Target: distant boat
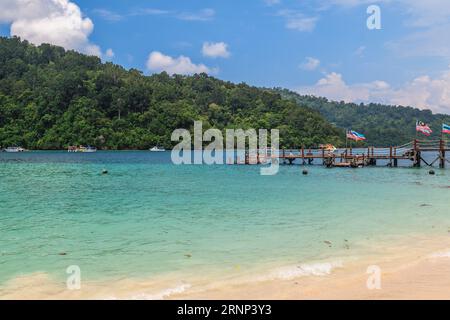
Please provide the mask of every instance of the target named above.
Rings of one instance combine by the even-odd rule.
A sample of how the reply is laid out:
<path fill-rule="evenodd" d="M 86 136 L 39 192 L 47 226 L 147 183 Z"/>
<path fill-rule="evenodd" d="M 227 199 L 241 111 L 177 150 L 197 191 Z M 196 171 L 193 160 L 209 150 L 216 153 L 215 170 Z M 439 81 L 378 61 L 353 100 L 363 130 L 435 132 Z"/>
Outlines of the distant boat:
<path fill-rule="evenodd" d="M 154 146 L 153 148 L 149 149 L 151 152 L 162 152 L 167 151 L 163 148 L 159 148 L 158 146 Z"/>
<path fill-rule="evenodd" d="M 10 153 L 14 153 L 25 152 L 26 150 L 24 148 L 20 147 L 9 147 L 5 149 L 4 150 L 4 151 Z"/>
<path fill-rule="evenodd" d="M 93 153 L 97 151 L 97 149 L 96 147 L 88 146 L 69 146 L 68 148 L 68 152 L 76 152 L 89 153 Z"/>
<path fill-rule="evenodd" d="M 92 153 L 97 152 L 97 148 L 96 147 L 88 146 L 86 147 L 82 147 L 82 148 L 81 152 L 90 153 Z"/>

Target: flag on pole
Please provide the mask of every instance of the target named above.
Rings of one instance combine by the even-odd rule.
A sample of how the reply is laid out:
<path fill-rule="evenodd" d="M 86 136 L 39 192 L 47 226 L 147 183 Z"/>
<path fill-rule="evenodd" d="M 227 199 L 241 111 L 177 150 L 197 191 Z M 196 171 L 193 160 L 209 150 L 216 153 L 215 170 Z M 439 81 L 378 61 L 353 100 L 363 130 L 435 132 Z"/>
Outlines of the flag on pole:
<path fill-rule="evenodd" d="M 430 127 L 423 122 L 419 121 L 417 121 L 416 124 L 416 131 L 419 132 L 420 132 L 427 136 L 430 136 L 433 131 L 432 131 Z"/>
<path fill-rule="evenodd" d="M 450 125 L 444 124 L 442 126 L 442 133 L 450 134 Z"/>
<path fill-rule="evenodd" d="M 366 137 L 364 135 L 352 130 L 351 130 L 347 132 L 347 138 L 352 140 L 359 141 L 366 140 Z"/>

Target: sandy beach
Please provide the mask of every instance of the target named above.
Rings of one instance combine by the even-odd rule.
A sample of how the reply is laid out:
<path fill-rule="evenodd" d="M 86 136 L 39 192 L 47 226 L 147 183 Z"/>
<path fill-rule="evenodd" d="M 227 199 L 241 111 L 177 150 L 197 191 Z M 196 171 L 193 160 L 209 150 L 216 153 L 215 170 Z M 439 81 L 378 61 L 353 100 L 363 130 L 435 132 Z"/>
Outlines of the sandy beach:
<path fill-rule="evenodd" d="M 370 260 L 365 263 L 360 262 L 350 266 L 340 268 L 328 275 L 322 276 L 301 277 L 288 280 L 274 280 L 258 283 L 229 286 L 203 292 L 173 296 L 173 298 L 186 299 L 284 299 L 292 300 L 303 299 L 379 299 L 383 300 L 396 299 L 450 299 L 450 250 L 439 256 L 418 256 L 413 260 L 402 257 L 389 257 L 373 260 L 381 269 L 381 289 L 367 289 L 367 282 L 370 275 L 366 272 Z"/>
<path fill-rule="evenodd" d="M 269 273 L 249 277 L 248 275 L 225 279 L 200 278 L 194 279 L 182 278 L 178 275 L 168 275 L 154 279 L 123 279 L 107 282 L 84 282 L 81 290 L 67 290 L 64 282 L 53 281 L 46 274 L 38 273 L 17 278 L 0 287 L 0 299 L 135 299 L 142 300 L 179 299 L 288 299 L 292 300 L 305 299 L 450 299 L 450 236 L 430 239 L 424 238 L 409 239 L 400 244 L 385 248 L 383 255 L 371 256 L 334 263 L 320 262 L 280 268 Z M 373 288 L 373 265 L 381 271 L 379 279 L 379 288 Z M 368 279 L 372 286 L 372 290 L 367 287 Z"/>

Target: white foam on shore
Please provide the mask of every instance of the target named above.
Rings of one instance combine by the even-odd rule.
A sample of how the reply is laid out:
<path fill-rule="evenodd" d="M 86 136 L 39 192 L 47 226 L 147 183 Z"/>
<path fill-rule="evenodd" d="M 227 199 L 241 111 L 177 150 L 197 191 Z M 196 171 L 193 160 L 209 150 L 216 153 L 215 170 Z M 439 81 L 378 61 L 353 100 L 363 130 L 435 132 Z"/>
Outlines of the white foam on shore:
<path fill-rule="evenodd" d="M 155 294 L 149 294 L 143 293 L 130 297 L 130 299 L 135 300 L 162 300 L 175 294 L 179 294 L 184 292 L 192 286 L 189 284 L 183 284 L 172 288 L 168 288 L 161 291 Z"/>
<path fill-rule="evenodd" d="M 428 256 L 430 258 L 435 258 L 433 259 L 440 258 L 450 258 L 450 250 L 446 251 L 436 252 Z"/>
<path fill-rule="evenodd" d="M 189 284 L 183 284 L 178 286 L 170 288 L 165 289 L 157 293 L 141 293 L 126 297 L 125 300 L 163 300 L 175 294 L 180 294 L 184 292 L 190 288 L 192 286 Z M 103 299 L 106 300 L 117 300 L 118 298 L 114 296 L 113 296 Z"/>
<path fill-rule="evenodd" d="M 302 264 L 291 266 L 282 267 L 277 269 L 270 273 L 269 277 L 268 277 L 263 280 L 273 280 L 277 279 L 286 280 L 290 280 L 296 278 L 308 276 L 323 276 L 330 275 L 334 269 L 343 267 L 343 263 L 340 261 L 336 261 L 334 262 L 322 262 L 307 264 Z"/>

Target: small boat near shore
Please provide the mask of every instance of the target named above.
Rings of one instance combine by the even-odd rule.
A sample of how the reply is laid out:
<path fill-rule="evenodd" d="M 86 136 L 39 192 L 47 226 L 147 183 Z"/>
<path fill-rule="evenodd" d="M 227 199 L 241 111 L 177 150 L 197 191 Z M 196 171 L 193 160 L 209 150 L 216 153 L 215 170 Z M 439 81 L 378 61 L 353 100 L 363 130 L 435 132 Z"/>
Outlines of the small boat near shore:
<path fill-rule="evenodd" d="M 159 148 L 158 146 L 154 146 L 153 148 L 149 149 L 149 151 L 154 152 L 162 152 L 167 151 L 163 148 Z"/>
<path fill-rule="evenodd" d="M 21 147 L 8 147 L 3 150 L 4 151 L 10 153 L 18 153 L 27 151 L 27 150 Z"/>
<path fill-rule="evenodd" d="M 86 153 L 93 153 L 97 151 L 97 149 L 96 147 L 88 146 L 69 146 L 68 148 L 68 152 L 72 152 L 77 153 L 77 152 Z"/>

